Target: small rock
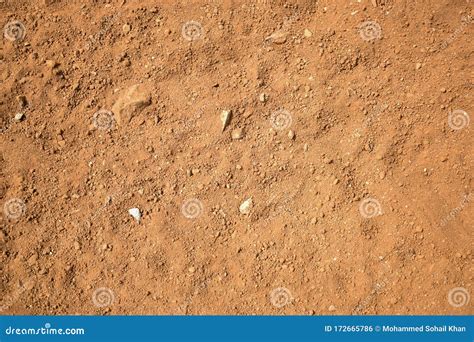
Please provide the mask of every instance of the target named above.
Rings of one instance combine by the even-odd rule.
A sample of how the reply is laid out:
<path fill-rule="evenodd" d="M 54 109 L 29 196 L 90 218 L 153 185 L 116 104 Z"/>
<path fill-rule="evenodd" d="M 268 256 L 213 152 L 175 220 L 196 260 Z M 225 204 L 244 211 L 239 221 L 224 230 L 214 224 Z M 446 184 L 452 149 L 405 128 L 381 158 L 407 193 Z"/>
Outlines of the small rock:
<path fill-rule="evenodd" d="M 58 63 L 52 60 L 46 60 L 46 65 L 50 68 L 52 69 L 59 65 Z"/>
<path fill-rule="evenodd" d="M 312 36 L 313 34 L 309 29 L 305 29 L 304 32 L 304 37 L 308 38 Z"/>
<path fill-rule="evenodd" d="M 14 117 L 14 119 L 17 123 L 18 122 L 22 121 L 25 117 L 25 114 L 21 112 L 17 113 Z"/>
<path fill-rule="evenodd" d="M 141 214 L 139 209 L 137 208 L 132 208 L 128 210 L 128 213 L 139 223 L 141 218 Z"/>
<path fill-rule="evenodd" d="M 417 71 L 418 70 L 421 69 L 422 65 L 422 63 L 416 63 L 415 67 Z"/>
<path fill-rule="evenodd" d="M 385 177 L 385 175 L 386 175 L 384 171 L 381 171 L 379 175 L 379 177 L 382 181 Z"/>
<path fill-rule="evenodd" d="M 148 85 L 135 84 L 124 91 L 118 98 L 113 105 L 112 110 L 118 124 L 130 122 L 133 116 L 143 109 L 151 104 L 151 93 Z"/>
<path fill-rule="evenodd" d="M 195 273 L 196 270 L 195 267 L 192 266 L 188 268 L 188 272 L 191 273 Z"/>
<path fill-rule="evenodd" d="M 250 198 L 246 200 L 240 205 L 239 210 L 241 214 L 247 215 L 249 214 L 251 209 L 253 205 L 253 201 L 252 198 Z"/>
<path fill-rule="evenodd" d="M 79 248 L 81 247 L 79 242 L 78 241 L 74 241 L 74 245 L 73 243 L 75 249 L 77 250 L 81 249 Z"/>
<path fill-rule="evenodd" d="M 131 26 L 128 24 L 124 24 L 122 27 L 122 31 L 126 34 L 128 34 L 131 30 Z"/>
<path fill-rule="evenodd" d="M 328 310 L 332 312 L 336 310 L 336 307 L 334 305 L 330 305 L 328 309 Z"/>
<path fill-rule="evenodd" d="M 230 110 L 223 110 L 221 113 L 220 118 L 222 125 L 222 130 L 223 132 L 228 125 L 229 125 L 232 115 L 232 111 Z"/>
<path fill-rule="evenodd" d="M 268 41 L 275 44 L 282 44 L 286 42 L 287 37 L 287 33 L 283 31 L 276 31 L 271 35 L 265 38 L 265 41 Z"/>
<path fill-rule="evenodd" d="M 259 96 L 259 101 L 263 103 L 265 103 L 267 100 L 267 95 L 265 93 L 261 93 Z"/>
<path fill-rule="evenodd" d="M 292 130 L 291 129 L 288 133 L 288 137 L 290 140 L 294 140 L 295 138 L 295 132 Z"/>
<path fill-rule="evenodd" d="M 236 128 L 238 129 L 234 129 L 231 133 L 231 136 L 233 140 L 238 140 L 243 138 L 243 130 L 240 128 Z"/>

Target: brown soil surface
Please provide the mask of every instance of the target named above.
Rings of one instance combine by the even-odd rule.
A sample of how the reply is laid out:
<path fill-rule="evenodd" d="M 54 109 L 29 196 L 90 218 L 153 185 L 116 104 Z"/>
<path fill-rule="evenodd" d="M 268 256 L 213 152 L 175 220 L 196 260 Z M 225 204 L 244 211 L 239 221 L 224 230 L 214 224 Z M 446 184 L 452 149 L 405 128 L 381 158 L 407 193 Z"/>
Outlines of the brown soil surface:
<path fill-rule="evenodd" d="M 472 0 L 206 1 L 96 0 L 0 0 L 0 23 L 6 27 L 0 50 L 1 197 L 0 266 L 0 311 L 7 314 L 473 314 L 473 231 L 474 221 L 472 124 L 474 76 Z M 221 112 L 232 111 L 229 123 L 222 129 Z M 127 210 L 138 207 L 142 217 L 138 223 Z"/>

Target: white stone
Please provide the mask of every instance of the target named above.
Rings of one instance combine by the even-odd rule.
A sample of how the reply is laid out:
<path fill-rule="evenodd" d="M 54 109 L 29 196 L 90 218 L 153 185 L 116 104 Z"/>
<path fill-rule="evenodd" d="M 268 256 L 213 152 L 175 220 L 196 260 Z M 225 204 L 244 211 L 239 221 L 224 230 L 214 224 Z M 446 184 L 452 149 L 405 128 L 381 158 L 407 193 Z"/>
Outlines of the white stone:
<path fill-rule="evenodd" d="M 132 208 L 128 210 L 128 213 L 139 223 L 141 218 L 141 214 L 139 209 L 137 208 Z"/>
<path fill-rule="evenodd" d="M 239 210 L 241 214 L 247 215 L 249 214 L 253 204 L 252 198 L 250 198 L 246 200 L 240 205 Z"/>

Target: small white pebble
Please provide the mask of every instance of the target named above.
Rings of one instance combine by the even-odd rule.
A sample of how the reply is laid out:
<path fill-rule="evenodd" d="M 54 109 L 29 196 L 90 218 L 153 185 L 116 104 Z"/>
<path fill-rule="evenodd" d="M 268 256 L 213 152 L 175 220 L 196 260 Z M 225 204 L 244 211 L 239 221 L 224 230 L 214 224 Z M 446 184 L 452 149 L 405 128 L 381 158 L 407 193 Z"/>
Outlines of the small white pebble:
<path fill-rule="evenodd" d="M 132 208 L 128 210 L 129 214 L 139 223 L 141 218 L 141 214 L 139 209 L 137 208 Z"/>

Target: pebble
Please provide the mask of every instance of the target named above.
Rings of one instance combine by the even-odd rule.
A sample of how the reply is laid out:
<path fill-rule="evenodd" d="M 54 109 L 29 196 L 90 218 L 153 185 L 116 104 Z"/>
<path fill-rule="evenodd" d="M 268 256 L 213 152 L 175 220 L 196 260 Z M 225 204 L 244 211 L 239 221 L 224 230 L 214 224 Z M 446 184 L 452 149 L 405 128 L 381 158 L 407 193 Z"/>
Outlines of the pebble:
<path fill-rule="evenodd" d="M 291 129 L 288 133 L 288 137 L 290 140 L 294 140 L 295 138 L 295 132 L 292 130 Z"/>
<path fill-rule="evenodd" d="M 386 175 L 384 171 L 381 171 L 379 175 L 379 177 L 382 181 L 384 179 Z"/>
<path fill-rule="evenodd" d="M 277 31 L 265 38 L 265 40 L 275 44 L 282 44 L 286 42 L 287 37 L 287 33 L 283 31 Z"/>
<path fill-rule="evenodd" d="M 222 125 L 222 131 L 226 130 L 225 129 L 229 124 L 231 119 L 232 113 L 232 111 L 230 110 L 223 110 L 221 113 L 220 118 Z"/>
<path fill-rule="evenodd" d="M 21 112 L 20 112 L 16 114 L 15 113 L 14 119 L 16 122 L 20 122 L 21 121 L 25 118 L 25 114 Z"/>
<path fill-rule="evenodd" d="M 336 310 L 336 307 L 334 305 L 330 305 L 332 306 L 329 306 L 328 310 L 332 312 Z"/>
<path fill-rule="evenodd" d="M 305 29 L 304 32 L 304 37 L 308 38 L 312 36 L 313 34 L 309 29 Z"/>
<path fill-rule="evenodd" d="M 242 203 L 239 208 L 240 213 L 244 215 L 248 215 L 249 214 L 253 204 L 253 202 L 252 198 L 249 198 Z"/>
<path fill-rule="evenodd" d="M 233 140 L 238 140 L 243 138 L 243 130 L 240 128 L 236 128 L 238 129 L 234 129 L 231 133 L 231 136 Z"/>
<path fill-rule="evenodd" d="M 132 208 L 128 210 L 128 213 L 139 223 L 141 218 L 141 214 L 139 209 L 137 208 Z"/>
<path fill-rule="evenodd" d="M 126 34 L 130 32 L 131 30 L 131 26 L 128 24 L 124 24 L 122 28 L 122 31 Z"/>
<path fill-rule="evenodd" d="M 46 64 L 49 68 L 53 69 L 55 67 L 59 65 L 58 63 L 52 60 L 46 60 Z"/>
<path fill-rule="evenodd" d="M 261 93 L 259 96 L 259 98 L 260 102 L 265 103 L 267 100 L 267 95 L 265 93 Z"/>
<path fill-rule="evenodd" d="M 134 116 L 144 108 L 151 105 L 151 95 L 150 84 L 136 84 L 124 90 L 119 96 L 112 107 L 112 111 L 118 124 L 129 123 L 132 117 Z"/>
<path fill-rule="evenodd" d="M 325 157 L 324 156 L 323 161 L 325 164 L 331 164 L 333 161 L 331 158 Z"/>
<path fill-rule="evenodd" d="M 416 63 L 415 67 L 417 71 L 418 70 L 421 69 L 422 65 L 422 63 Z"/>

